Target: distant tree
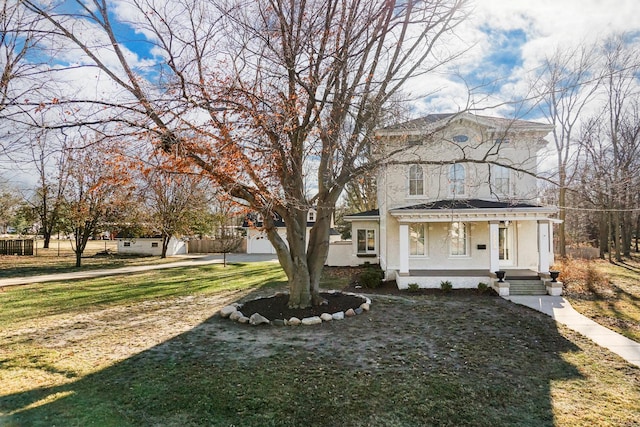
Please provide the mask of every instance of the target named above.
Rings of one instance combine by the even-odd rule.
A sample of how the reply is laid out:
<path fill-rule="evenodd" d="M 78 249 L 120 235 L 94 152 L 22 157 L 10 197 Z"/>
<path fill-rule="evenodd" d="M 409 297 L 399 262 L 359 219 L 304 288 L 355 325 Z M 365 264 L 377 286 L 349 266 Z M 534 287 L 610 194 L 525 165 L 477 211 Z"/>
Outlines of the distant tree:
<path fill-rule="evenodd" d="M 7 229 L 9 226 L 14 224 L 23 202 L 21 195 L 17 189 L 5 184 L 0 184 L 0 234 L 7 233 Z"/>
<path fill-rule="evenodd" d="M 173 160 L 156 153 L 147 162 L 142 171 L 140 188 L 141 196 L 148 211 L 148 224 L 160 232 L 163 240 L 162 245 L 161 257 L 165 259 L 169 243 L 172 237 L 182 234 L 190 234 L 201 218 L 206 217 L 209 205 L 205 183 L 201 176 L 187 171 L 176 173 L 175 168 L 166 166 Z"/>
<path fill-rule="evenodd" d="M 239 227 L 242 221 L 242 213 L 246 211 L 231 200 L 220 198 L 214 203 L 213 214 L 214 239 L 216 240 L 216 249 L 223 254 L 223 263 L 226 268 L 227 264 L 226 254 L 236 252 L 240 247 L 244 238 Z"/>
<path fill-rule="evenodd" d="M 39 132 L 29 146 L 31 159 L 27 161 L 28 167 L 37 173 L 37 183 L 33 193 L 25 199 L 31 206 L 39 221 L 39 231 L 44 239 L 43 248 L 49 248 L 52 235 L 59 229 L 61 217 L 61 211 L 65 202 L 65 193 L 70 171 L 69 157 L 65 154 L 66 146 L 65 137 L 60 142 L 53 133 Z"/>
<path fill-rule="evenodd" d="M 597 66 L 598 54 L 595 47 L 580 46 L 576 49 L 560 49 L 545 59 L 544 64 L 533 83 L 533 90 L 539 97 L 539 109 L 554 128 L 552 132 L 552 140 L 556 158 L 557 176 L 553 177 L 557 184 L 557 203 L 559 207 L 558 244 L 558 254 L 562 257 L 566 257 L 566 219 L 567 193 L 576 173 L 581 147 L 577 140 L 577 132 L 586 109 L 594 99 L 601 80 Z"/>
<path fill-rule="evenodd" d="M 117 158 L 117 146 L 95 143 L 82 146 L 68 147 L 65 155 L 66 161 L 69 165 L 69 172 L 68 181 L 65 189 L 64 220 L 65 231 L 71 233 L 74 239 L 72 245 L 76 258 L 76 267 L 80 267 L 83 254 L 89 239 L 98 232 L 102 231 L 106 223 L 115 222 L 124 222 L 130 205 L 134 202 L 133 194 L 134 190 L 128 170 L 122 160 Z"/>

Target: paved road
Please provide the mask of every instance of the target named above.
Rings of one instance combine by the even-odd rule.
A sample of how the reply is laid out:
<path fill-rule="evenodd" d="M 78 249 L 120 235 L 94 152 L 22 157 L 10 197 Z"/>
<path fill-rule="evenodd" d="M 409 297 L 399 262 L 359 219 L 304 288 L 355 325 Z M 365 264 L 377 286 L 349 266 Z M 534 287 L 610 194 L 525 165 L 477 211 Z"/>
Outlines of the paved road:
<path fill-rule="evenodd" d="M 91 278 L 113 275 L 130 274 L 145 271 L 181 267 L 186 267 L 220 263 L 223 263 L 223 256 L 218 254 L 207 254 L 205 255 L 187 255 L 174 257 L 177 261 L 164 264 L 133 266 L 109 269 L 90 270 L 66 273 L 44 275 L 14 278 L 0 279 L 0 288 L 8 286 L 12 286 L 55 281 L 60 281 Z M 248 254 L 227 254 L 227 263 L 250 262 L 260 262 L 264 261 L 277 262 L 277 257 L 274 255 Z"/>
<path fill-rule="evenodd" d="M 537 310 L 550 316 L 560 323 L 580 333 L 593 341 L 597 344 L 610 350 L 623 358 L 633 365 L 640 367 L 640 343 L 636 342 L 613 331 L 599 324 L 576 311 L 564 297 L 542 296 L 510 296 L 505 298 L 515 303 L 523 305 Z"/>

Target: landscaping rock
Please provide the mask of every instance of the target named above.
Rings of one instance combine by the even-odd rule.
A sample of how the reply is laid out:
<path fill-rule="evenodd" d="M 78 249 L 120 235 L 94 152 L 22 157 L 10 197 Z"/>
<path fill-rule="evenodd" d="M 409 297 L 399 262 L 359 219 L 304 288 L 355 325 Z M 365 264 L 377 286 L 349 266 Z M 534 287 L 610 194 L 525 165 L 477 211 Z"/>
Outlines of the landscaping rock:
<path fill-rule="evenodd" d="M 288 325 L 297 326 L 301 324 L 301 320 L 295 317 L 293 317 L 288 320 Z"/>
<path fill-rule="evenodd" d="M 345 316 L 348 317 L 352 317 L 356 315 L 355 311 L 353 309 L 349 309 L 345 312 Z"/>
<path fill-rule="evenodd" d="M 329 321 L 333 320 L 333 318 L 331 314 L 327 313 L 322 313 L 320 317 L 322 321 Z"/>
<path fill-rule="evenodd" d="M 337 312 L 332 314 L 333 321 L 334 320 L 343 320 L 345 316 L 345 314 L 342 310 L 341 312 Z"/>
<path fill-rule="evenodd" d="M 358 315 L 362 314 L 363 310 L 363 309 L 359 307 L 360 308 L 356 308 L 354 311 L 356 315 Z"/>
<path fill-rule="evenodd" d="M 365 311 L 369 311 L 370 309 L 370 303 L 365 303 L 367 302 L 360 304 L 360 308 Z"/>
<path fill-rule="evenodd" d="M 313 325 L 322 323 L 322 319 L 321 318 L 317 316 L 315 316 L 311 317 L 303 318 L 301 322 L 303 326 L 304 325 Z"/>
<path fill-rule="evenodd" d="M 258 313 L 253 313 L 255 314 L 252 314 L 249 320 L 249 323 L 254 326 L 262 324 L 268 324 L 271 322 L 270 321 Z"/>
<path fill-rule="evenodd" d="M 230 305 L 228 306 L 226 306 L 221 309 L 220 312 L 221 317 L 225 318 L 229 317 L 232 313 L 237 311 L 237 310 L 236 306 Z"/>
<path fill-rule="evenodd" d="M 229 315 L 229 319 L 233 321 L 237 321 L 239 318 L 244 317 L 244 316 L 242 312 L 236 310 Z"/>
<path fill-rule="evenodd" d="M 238 322 L 244 324 L 245 324 L 249 323 L 250 319 L 247 317 L 243 316 L 239 318 L 238 317 Z"/>

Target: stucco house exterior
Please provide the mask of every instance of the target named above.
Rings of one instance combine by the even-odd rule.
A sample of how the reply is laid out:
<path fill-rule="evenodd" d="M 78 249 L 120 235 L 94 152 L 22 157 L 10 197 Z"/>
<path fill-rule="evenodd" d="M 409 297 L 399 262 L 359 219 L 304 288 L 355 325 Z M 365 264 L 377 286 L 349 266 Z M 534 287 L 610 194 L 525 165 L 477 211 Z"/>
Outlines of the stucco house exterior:
<path fill-rule="evenodd" d="M 162 236 L 155 236 L 153 237 L 138 237 L 134 238 L 126 237 L 118 237 L 118 241 L 117 252 L 120 254 L 134 254 L 143 255 L 160 256 L 162 252 Z M 166 256 L 171 256 L 185 254 L 187 253 L 187 247 L 185 242 L 174 237 L 171 237 L 167 248 Z"/>
<path fill-rule="evenodd" d="M 462 113 L 432 115 L 382 129 L 378 133 L 382 147 L 379 154 L 389 158 L 377 173 L 378 210 L 352 214 L 345 217 L 352 225 L 351 265 L 379 262 L 387 280 L 395 280 L 401 290 L 413 284 L 423 287 L 439 287 L 442 281 L 450 281 L 454 288 L 476 288 L 480 282 L 492 285 L 503 295 L 519 293 L 559 293 L 558 285 L 550 283 L 549 268 L 553 263 L 552 226 L 557 207 L 539 205 L 537 181 L 534 176 L 538 163 L 538 151 L 546 146 L 544 138 L 553 128 L 547 124 Z M 495 271 L 506 271 L 507 282 L 497 282 Z"/>

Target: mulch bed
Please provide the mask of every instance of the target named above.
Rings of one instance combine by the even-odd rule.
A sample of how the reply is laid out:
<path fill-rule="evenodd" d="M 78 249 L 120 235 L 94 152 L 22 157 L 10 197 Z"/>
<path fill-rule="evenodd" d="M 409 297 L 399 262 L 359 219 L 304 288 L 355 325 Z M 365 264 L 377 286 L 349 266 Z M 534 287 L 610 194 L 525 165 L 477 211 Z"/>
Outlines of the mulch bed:
<path fill-rule="evenodd" d="M 270 320 L 280 319 L 287 320 L 292 317 L 296 317 L 300 319 L 313 316 L 319 316 L 323 313 L 327 313 L 331 314 L 342 311 L 346 311 L 351 308 L 354 309 L 358 308 L 365 300 L 359 296 L 346 294 L 341 292 L 336 292 L 332 293 L 319 293 L 323 298 L 327 300 L 327 304 L 303 309 L 291 309 L 287 307 L 288 299 L 288 294 L 278 294 L 272 297 L 256 299 L 244 303 L 240 310 L 245 316 L 250 317 L 253 313 L 258 313 L 266 318 Z"/>

